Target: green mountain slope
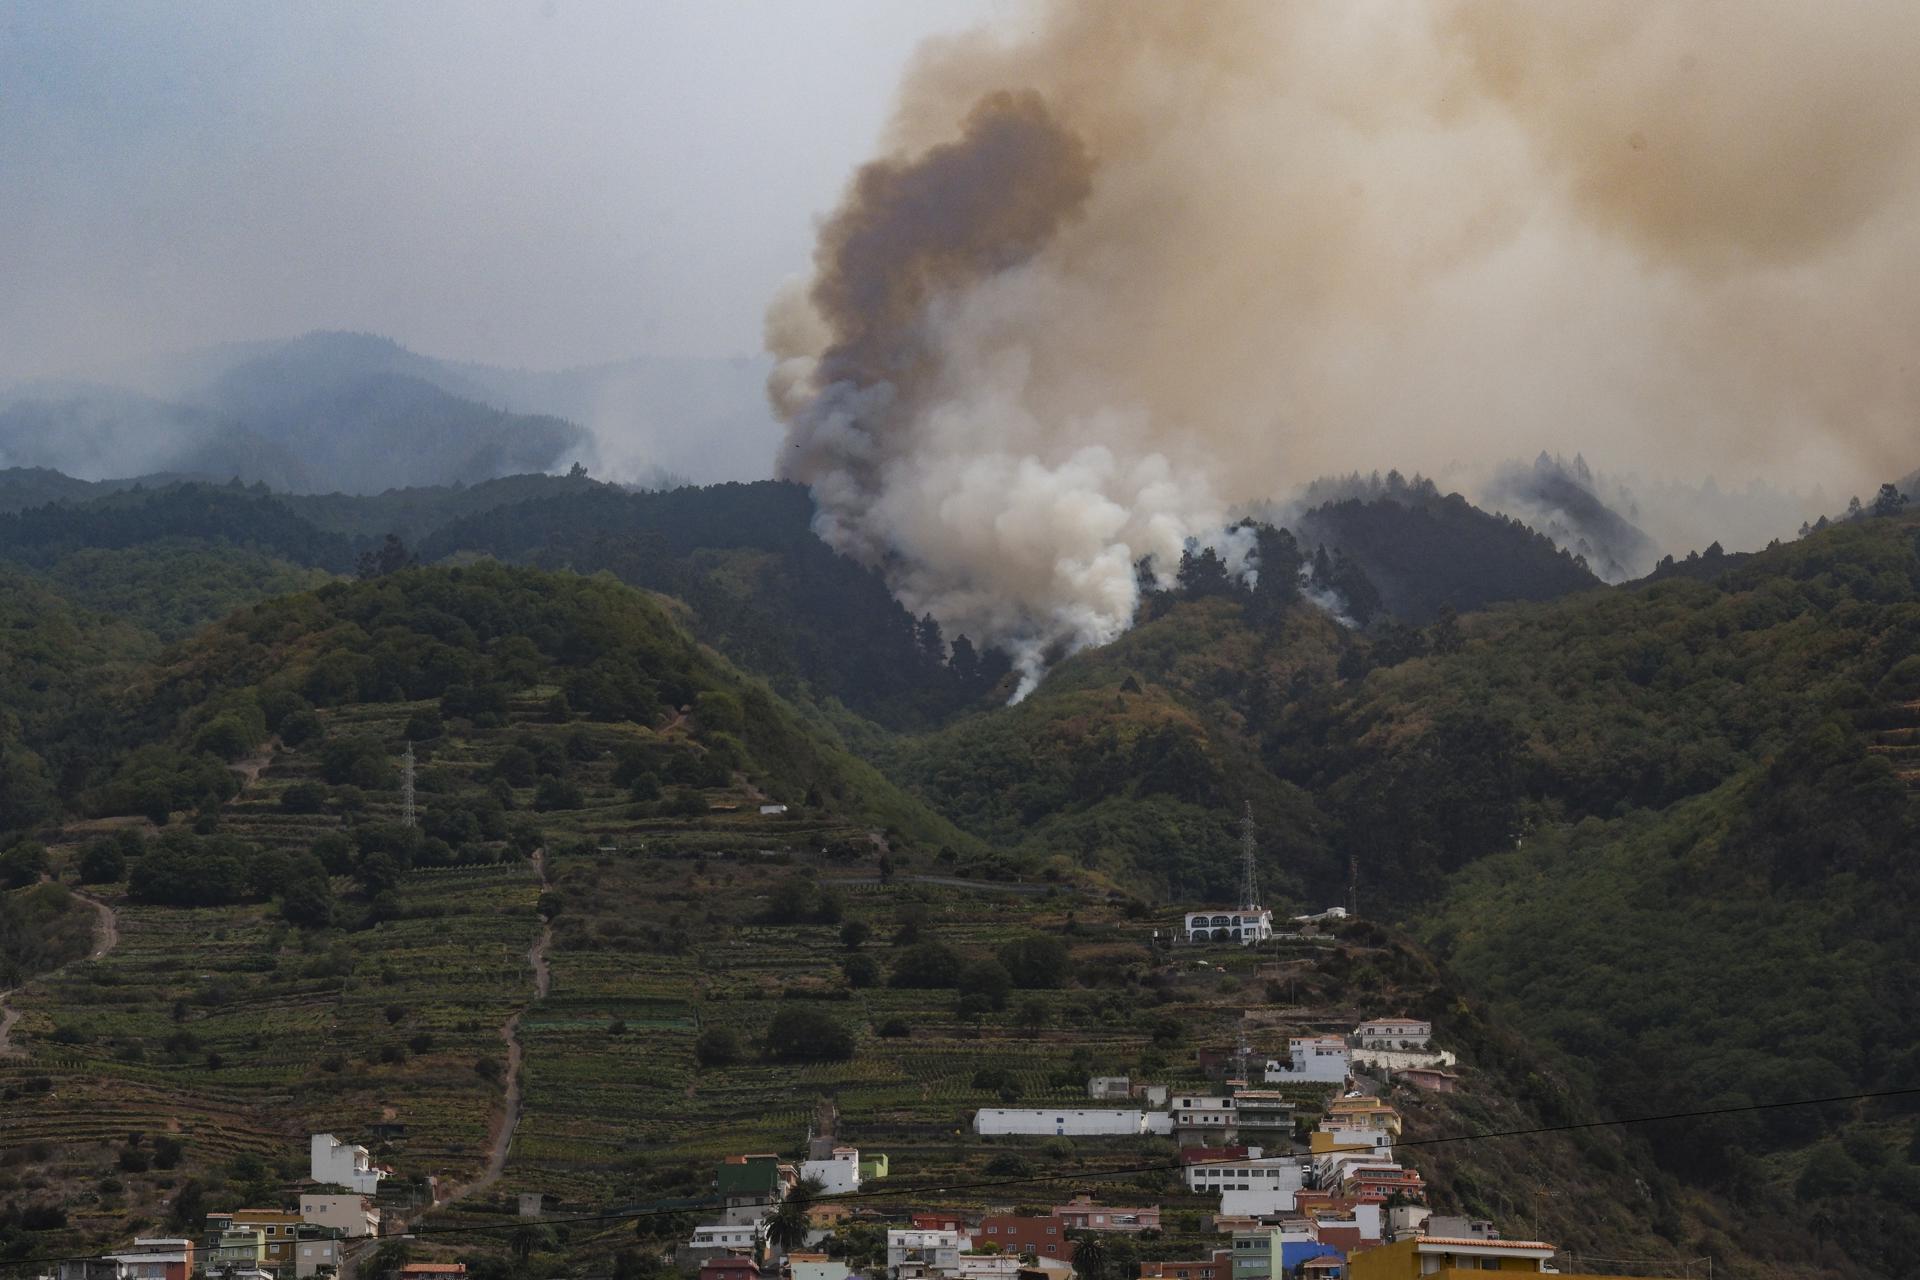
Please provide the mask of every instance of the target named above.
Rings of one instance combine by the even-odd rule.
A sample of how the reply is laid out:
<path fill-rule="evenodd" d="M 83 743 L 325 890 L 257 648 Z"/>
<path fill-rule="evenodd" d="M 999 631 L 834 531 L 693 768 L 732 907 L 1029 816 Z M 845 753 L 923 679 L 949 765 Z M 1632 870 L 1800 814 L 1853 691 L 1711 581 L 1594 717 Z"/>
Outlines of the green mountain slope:
<path fill-rule="evenodd" d="M 1337 893 L 1351 855 L 1363 912 L 1412 922 L 1457 965 L 1466 988 L 1561 1054 L 1613 1115 L 1920 1084 L 1920 954 L 1910 922 L 1919 903 L 1915 797 L 1920 778 L 1920 522 L 1909 517 L 1854 522 L 1704 573 L 1438 621 L 1423 631 L 1348 632 L 1291 603 L 1280 626 L 1242 597 L 1182 599 L 1111 647 L 1064 661 L 1023 705 L 908 742 L 889 761 L 894 774 L 958 819 L 1037 858 L 1063 851 L 1143 891 L 1231 890 L 1234 816 L 1250 800 L 1266 832 L 1267 882 L 1277 896 Z M 1900 1274 L 1892 1260 L 1913 1257 L 1914 1123 L 1892 1105 L 1790 1112 L 1653 1146 L 1665 1168 L 1768 1219 L 1831 1235 L 1843 1274 Z M 1155 755 L 1136 748 L 1161 728 L 1182 750 Z"/>
<path fill-rule="evenodd" d="M 1514 600 L 1547 600 L 1600 586 L 1600 581 L 1585 565 L 1518 521 L 1481 511 L 1457 494 L 1442 497 L 1429 483 L 1364 501 L 1355 497 L 1317 507 L 1296 521 L 1295 532 L 1306 545 L 1334 547 L 1358 563 L 1379 591 L 1385 610 L 1406 621 L 1425 625 L 1446 608 L 1463 613 Z"/>

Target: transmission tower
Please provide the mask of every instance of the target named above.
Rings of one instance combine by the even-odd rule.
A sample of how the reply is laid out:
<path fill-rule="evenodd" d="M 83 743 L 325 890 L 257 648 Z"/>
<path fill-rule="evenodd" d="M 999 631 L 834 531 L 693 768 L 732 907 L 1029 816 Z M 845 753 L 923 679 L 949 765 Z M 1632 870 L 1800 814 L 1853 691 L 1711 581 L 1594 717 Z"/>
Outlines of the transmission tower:
<path fill-rule="evenodd" d="M 416 826 L 415 791 L 415 755 L 409 739 L 402 760 L 403 770 L 402 787 L 403 825 L 410 828 Z"/>
<path fill-rule="evenodd" d="M 1259 906 L 1256 865 L 1257 859 L 1257 830 L 1251 811 L 1250 801 L 1245 806 L 1242 822 L 1242 852 L 1243 866 L 1242 909 L 1253 909 Z"/>

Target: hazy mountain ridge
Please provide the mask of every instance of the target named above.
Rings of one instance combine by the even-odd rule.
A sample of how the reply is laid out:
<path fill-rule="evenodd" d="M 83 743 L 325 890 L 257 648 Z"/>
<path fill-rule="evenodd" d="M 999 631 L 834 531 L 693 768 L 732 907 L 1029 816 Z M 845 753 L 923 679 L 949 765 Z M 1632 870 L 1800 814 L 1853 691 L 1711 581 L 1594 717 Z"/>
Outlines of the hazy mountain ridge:
<path fill-rule="evenodd" d="M 484 393 L 439 364 L 387 340 L 364 335 L 320 333 L 286 343 L 254 345 L 184 358 L 172 379 L 146 375 L 171 393 L 164 399 L 114 386 L 61 384 L 62 399 L 47 399 L 31 386 L 12 390 L 0 410 L 0 459 L 21 466 L 50 467 L 96 481 L 158 472 L 235 478 L 290 492 L 371 492 L 412 484 L 474 483 L 505 474 L 552 469 L 588 451 L 588 436 L 579 426 L 548 415 L 517 414 L 489 407 L 472 397 Z"/>

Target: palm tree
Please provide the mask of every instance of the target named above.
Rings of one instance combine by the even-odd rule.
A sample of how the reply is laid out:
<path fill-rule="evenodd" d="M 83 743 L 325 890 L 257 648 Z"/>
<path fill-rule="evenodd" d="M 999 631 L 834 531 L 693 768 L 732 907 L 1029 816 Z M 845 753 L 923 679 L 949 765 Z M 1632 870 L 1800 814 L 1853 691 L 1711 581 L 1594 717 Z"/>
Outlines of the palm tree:
<path fill-rule="evenodd" d="M 1075 1272 L 1083 1280 L 1105 1280 L 1112 1261 L 1112 1252 L 1108 1239 L 1097 1233 L 1085 1232 L 1076 1234 L 1073 1238 L 1075 1250 L 1072 1261 Z"/>
<path fill-rule="evenodd" d="M 818 1178 L 807 1177 L 800 1179 L 781 1201 L 769 1213 L 766 1218 L 768 1240 L 783 1254 L 803 1244 L 813 1228 L 809 1213 L 813 1203 L 824 1190 L 823 1184 Z"/>

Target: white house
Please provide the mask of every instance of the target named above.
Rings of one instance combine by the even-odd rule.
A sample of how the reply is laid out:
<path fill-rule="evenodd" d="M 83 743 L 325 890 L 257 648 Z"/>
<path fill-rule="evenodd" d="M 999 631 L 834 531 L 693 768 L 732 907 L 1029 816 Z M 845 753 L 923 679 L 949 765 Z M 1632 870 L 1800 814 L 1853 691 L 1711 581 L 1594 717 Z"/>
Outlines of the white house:
<path fill-rule="evenodd" d="M 1143 1134 L 1171 1134 L 1173 1121 L 1168 1113 L 1103 1108 L 1071 1109 L 1062 1107 L 1041 1109 L 981 1108 L 975 1115 L 974 1130 L 977 1134 L 991 1136 L 1019 1135 L 1036 1136 L 1135 1136 Z"/>
<path fill-rule="evenodd" d="M 317 1183 L 346 1186 L 350 1191 L 362 1194 L 373 1194 L 385 1172 L 372 1165 L 368 1151 L 365 1147 L 343 1143 L 332 1134 L 313 1134 L 310 1141 L 311 1163 L 310 1178 Z"/>
<path fill-rule="evenodd" d="M 1265 1080 L 1269 1083 L 1345 1083 L 1350 1069 L 1350 1051 L 1345 1042 L 1337 1037 L 1320 1036 L 1316 1037 L 1290 1037 L 1289 1042 L 1289 1060 L 1284 1063 L 1269 1059 L 1265 1071 Z"/>
<path fill-rule="evenodd" d="M 1424 1051 L 1429 1047 L 1432 1033 L 1432 1023 L 1421 1020 L 1400 1017 L 1374 1020 L 1360 1024 L 1353 1036 L 1356 1046 L 1365 1049 L 1412 1051 Z"/>
<path fill-rule="evenodd" d="M 1240 1117 L 1232 1098 L 1222 1098 L 1213 1094 L 1174 1094 L 1167 1104 L 1167 1113 L 1173 1117 L 1173 1128 L 1224 1128 L 1231 1131 Z"/>
<path fill-rule="evenodd" d="M 338 1230 L 347 1238 L 360 1238 L 378 1235 L 381 1215 L 368 1198 L 361 1195 L 309 1194 L 299 1196 L 300 1216 L 305 1223 Z"/>
<path fill-rule="evenodd" d="M 848 1280 L 852 1273 L 845 1261 L 829 1258 L 825 1253 L 797 1252 L 788 1254 L 786 1260 L 792 1280 Z"/>
<path fill-rule="evenodd" d="M 739 1224 L 723 1222 L 697 1226 L 687 1245 L 689 1249 L 722 1252 L 752 1252 L 766 1239 L 767 1227 L 763 1220 L 751 1223 Z"/>
<path fill-rule="evenodd" d="M 1352 1205 L 1344 1215 L 1323 1211 L 1314 1215 L 1317 1228 L 1347 1228 L 1357 1230 L 1363 1241 L 1380 1241 L 1382 1237 L 1382 1205 L 1375 1203 L 1358 1203 Z"/>
<path fill-rule="evenodd" d="M 1227 1217 L 1265 1217 L 1294 1211 L 1297 1206 L 1296 1194 L 1304 1184 L 1304 1170 L 1300 1161 L 1290 1157 L 1251 1157 L 1240 1160 L 1203 1162 L 1187 1166 L 1184 1172 L 1187 1186 L 1196 1192 L 1221 1194 L 1220 1215 Z"/>
<path fill-rule="evenodd" d="M 1189 943 L 1228 942 L 1244 945 L 1271 939 L 1273 935 L 1272 911 L 1256 906 L 1247 906 L 1231 909 L 1186 913 L 1184 934 Z"/>
<path fill-rule="evenodd" d="M 951 1271 L 957 1267 L 963 1243 L 961 1233 L 952 1230 L 891 1229 L 887 1233 L 887 1264 L 889 1271 L 897 1273 L 902 1269 L 932 1271 Z"/>
<path fill-rule="evenodd" d="M 1299 915 L 1292 918 L 1295 923 L 1323 923 L 1347 919 L 1349 914 L 1344 907 L 1334 906 L 1318 913 Z"/>
<path fill-rule="evenodd" d="M 774 816 L 785 815 L 788 811 L 788 807 L 784 804 L 772 803 L 758 805 L 759 814 L 763 816 Z"/>
<path fill-rule="evenodd" d="M 816 1178 L 821 1184 L 823 1192 L 833 1194 L 856 1191 L 861 1183 L 859 1150 L 851 1146 L 834 1146 L 829 1157 L 803 1161 L 800 1166 L 800 1178 Z"/>
<path fill-rule="evenodd" d="M 170 1275 L 179 1275 L 191 1270 L 195 1261 L 194 1241 L 184 1238 L 162 1237 L 158 1238 L 135 1238 L 133 1248 L 102 1256 L 117 1265 L 116 1275 L 127 1280 L 163 1280 Z"/>
<path fill-rule="evenodd" d="M 1089 1079 L 1087 1090 L 1089 1098 L 1096 1101 L 1115 1100 L 1123 1100 L 1131 1098 L 1132 1082 L 1128 1076 L 1110 1077 L 1102 1077 L 1096 1076 Z"/>

